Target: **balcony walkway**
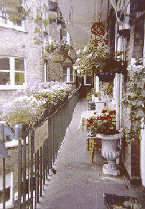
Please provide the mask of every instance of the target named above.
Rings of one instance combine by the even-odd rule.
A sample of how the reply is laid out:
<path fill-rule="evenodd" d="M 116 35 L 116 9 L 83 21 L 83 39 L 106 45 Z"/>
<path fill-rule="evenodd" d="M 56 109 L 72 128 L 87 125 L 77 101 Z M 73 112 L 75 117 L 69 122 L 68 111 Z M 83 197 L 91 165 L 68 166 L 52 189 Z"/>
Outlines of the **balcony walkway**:
<path fill-rule="evenodd" d="M 66 133 L 65 140 L 64 144 L 59 155 L 56 166 L 56 174 L 53 174 L 51 178 L 47 183 L 44 194 L 42 198 L 40 198 L 40 203 L 37 204 L 37 209 L 101 209 L 105 209 L 104 203 L 103 194 L 104 193 L 114 194 L 122 196 L 130 196 L 137 197 L 143 208 L 145 208 L 145 191 L 143 195 L 143 190 L 145 190 L 142 186 L 131 186 L 124 176 L 116 177 L 112 177 L 103 175 L 102 171 L 102 167 L 105 160 L 102 157 L 100 151 L 96 152 L 95 157 L 94 163 L 91 163 L 91 156 L 87 150 L 86 132 L 77 131 L 80 123 L 81 113 L 87 110 L 87 102 L 85 98 L 81 99 L 75 109 L 72 121 Z"/>

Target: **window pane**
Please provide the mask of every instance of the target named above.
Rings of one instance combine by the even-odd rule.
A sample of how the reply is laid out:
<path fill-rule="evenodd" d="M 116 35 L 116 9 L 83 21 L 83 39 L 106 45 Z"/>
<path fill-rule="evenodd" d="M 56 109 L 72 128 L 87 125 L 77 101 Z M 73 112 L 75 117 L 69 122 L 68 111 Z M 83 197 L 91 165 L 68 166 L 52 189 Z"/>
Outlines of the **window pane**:
<path fill-rule="evenodd" d="M 15 85 L 23 85 L 24 81 L 24 73 L 15 73 Z"/>
<path fill-rule="evenodd" d="M 63 75 L 63 82 L 67 82 L 67 76 L 65 75 Z"/>
<path fill-rule="evenodd" d="M 0 70 L 10 70 L 9 58 L 0 58 Z"/>
<path fill-rule="evenodd" d="M 70 68 L 70 74 L 73 75 L 73 68 Z"/>
<path fill-rule="evenodd" d="M 10 187 L 6 188 L 5 189 L 5 201 L 11 200 L 10 199 Z M 3 190 L 0 190 L 0 204 L 3 203 Z"/>
<path fill-rule="evenodd" d="M 70 75 L 70 82 L 73 82 L 73 77 L 74 76 Z"/>
<path fill-rule="evenodd" d="M 87 75 L 86 76 L 86 84 L 91 84 L 91 81 L 92 77 Z"/>
<path fill-rule="evenodd" d="M 0 72 L 0 85 L 10 85 L 10 73 L 8 72 Z"/>
<path fill-rule="evenodd" d="M 67 68 L 63 68 L 63 74 L 67 75 Z"/>
<path fill-rule="evenodd" d="M 15 58 L 15 70 L 18 71 L 16 70 L 20 71 L 24 71 L 24 59 L 20 58 Z"/>

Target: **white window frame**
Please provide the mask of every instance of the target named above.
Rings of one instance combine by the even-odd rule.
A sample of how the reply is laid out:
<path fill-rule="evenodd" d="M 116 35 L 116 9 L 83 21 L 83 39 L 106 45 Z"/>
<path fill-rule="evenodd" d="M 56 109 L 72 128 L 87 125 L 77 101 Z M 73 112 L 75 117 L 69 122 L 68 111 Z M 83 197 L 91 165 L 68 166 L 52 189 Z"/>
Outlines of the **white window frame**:
<path fill-rule="evenodd" d="M 89 85 L 88 86 L 93 84 L 90 84 L 92 83 L 88 84 L 86 82 L 86 73 L 84 76 L 84 85 L 87 85 L 85 86 Z"/>
<path fill-rule="evenodd" d="M 6 181 L 5 189 L 9 188 L 10 186 L 10 199 L 7 201 L 5 203 L 6 208 L 14 205 L 13 198 L 13 192 L 14 188 L 12 187 L 14 187 L 13 182 L 13 172 L 11 172 L 5 175 Z M 3 203 L 0 203 L 0 208 L 3 208 Z M 2 192 L 3 188 L 2 185 L 0 185 L 0 189 Z M 2 183 L 2 176 L 0 176 L 0 180 Z"/>
<path fill-rule="evenodd" d="M 8 19 L 8 13 L 7 15 L 5 11 L 5 13 L 7 17 L 6 18 L 5 20 L 2 15 L 2 11 L 0 11 L 0 27 L 2 27 L 12 29 L 23 32 L 26 32 L 24 26 L 24 20 L 21 21 L 21 26 L 19 26 L 16 24 L 15 24 Z M 23 0 L 21 5 L 23 6 L 24 4 L 24 0 Z"/>
<path fill-rule="evenodd" d="M 19 89 L 25 89 L 26 87 L 26 59 L 22 57 L 0 57 L 1 58 L 9 58 L 10 68 L 10 70 L 0 70 L 0 72 L 10 72 L 10 85 L 0 85 L 0 90 Z M 18 59 L 16 58 L 20 58 L 24 60 L 24 71 L 19 71 L 15 70 L 15 59 Z M 18 73 L 16 72 L 20 73 L 24 73 L 24 81 L 23 85 L 15 85 L 15 73 Z"/>
<path fill-rule="evenodd" d="M 74 83 L 74 70 L 73 73 L 73 81 L 70 81 L 70 74 L 71 76 L 70 71 L 71 68 L 74 69 L 71 67 L 67 67 L 67 74 L 63 74 L 64 77 L 64 75 L 67 76 L 67 80 L 66 83 Z M 64 68 L 66 68 L 65 66 Z"/>

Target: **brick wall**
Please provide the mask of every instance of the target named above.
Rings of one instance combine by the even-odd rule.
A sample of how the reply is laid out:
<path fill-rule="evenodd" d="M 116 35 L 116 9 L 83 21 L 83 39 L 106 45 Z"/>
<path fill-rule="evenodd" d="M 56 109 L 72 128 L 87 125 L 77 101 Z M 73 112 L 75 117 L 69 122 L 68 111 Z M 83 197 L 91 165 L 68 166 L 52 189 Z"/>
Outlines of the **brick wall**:
<path fill-rule="evenodd" d="M 138 18 L 136 21 L 135 26 L 134 41 L 134 46 L 133 57 L 136 58 L 141 58 L 143 57 L 143 53 L 144 39 L 144 22 L 142 18 Z"/>
<path fill-rule="evenodd" d="M 58 63 L 55 63 L 50 60 L 52 59 L 49 59 L 47 65 L 47 81 L 62 81 L 63 73 L 63 68 L 62 64 Z"/>

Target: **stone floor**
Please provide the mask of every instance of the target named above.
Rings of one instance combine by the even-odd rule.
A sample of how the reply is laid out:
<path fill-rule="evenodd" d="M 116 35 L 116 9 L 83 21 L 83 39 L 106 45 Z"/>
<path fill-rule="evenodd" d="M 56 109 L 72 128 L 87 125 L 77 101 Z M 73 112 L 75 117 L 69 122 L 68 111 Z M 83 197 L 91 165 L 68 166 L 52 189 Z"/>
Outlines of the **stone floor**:
<path fill-rule="evenodd" d="M 56 174 L 53 174 L 45 187 L 45 191 L 43 196 L 40 200 L 40 204 L 37 204 L 37 209 L 80 209 L 105 209 L 103 194 L 105 193 L 114 194 L 122 196 L 128 196 L 137 197 L 143 208 L 145 209 L 145 188 L 141 186 L 131 186 L 128 180 L 124 176 L 114 177 L 102 174 L 102 166 L 105 161 L 101 155 L 100 151 L 95 152 L 95 158 L 94 163 L 91 163 L 91 156 L 88 151 L 87 148 L 86 132 L 77 131 L 80 123 L 81 113 L 87 110 L 87 102 L 84 97 L 77 105 L 75 109 L 71 124 L 67 130 L 63 145 L 57 160 L 56 167 Z"/>

